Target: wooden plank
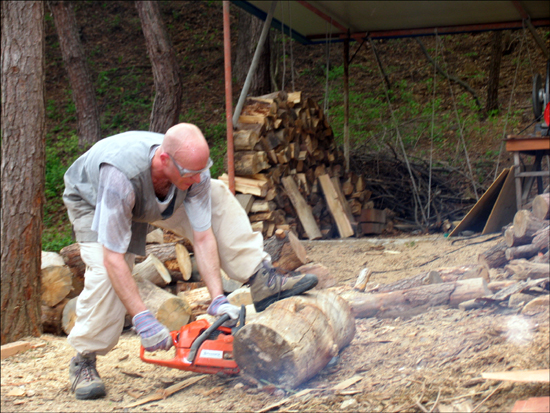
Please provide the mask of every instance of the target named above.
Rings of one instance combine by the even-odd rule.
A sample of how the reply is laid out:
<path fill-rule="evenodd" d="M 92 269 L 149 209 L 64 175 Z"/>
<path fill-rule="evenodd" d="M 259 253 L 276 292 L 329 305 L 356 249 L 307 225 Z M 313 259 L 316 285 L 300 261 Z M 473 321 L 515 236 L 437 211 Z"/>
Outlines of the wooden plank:
<path fill-rule="evenodd" d="M 481 374 L 483 378 L 488 379 L 508 381 L 523 382 L 550 382 L 550 369 L 541 369 L 543 370 L 519 371 L 512 371 L 483 373 Z"/>
<path fill-rule="evenodd" d="M 525 151 L 544 150 L 550 150 L 550 137 L 545 137 L 523 138 L 519 139 L 510 137 L 506 141 L 506 151 L 511 152 Z"/>
<path fill-rule="evenodd" d="M 253 204 L 255 200 L 254 196 L 250 194 L 236 194 L 235 196 L 247 214 L 249 213 Z"/>
<path fill-rule="evenodd" d="M 476 232 L 481 232 L 485 226 L 485 225 L 501 190 L 509 170 L 505 169 L 501 173 L 467 214 L 453 230 L 448 236 L 457 236 L 461 231 L 470 230 Z"/>
<path fill-rule="evenodd" d="M 292 176 L 282 177 L 281 181 L 295 209 L 307 235 L 310 240 L 322 238 L 322 235 L 312 213 L 311 207 L 307 203 L 300 193 Z"/>
<path fill-rule="evenodd" d="M 24 341 L 18 341 L 10 343 L 1 346 L 1 359 L 3 360 L 8 357 L 28 350 L 32 347 L 31 343 Z"/>
<path fill-rule="evenodd" d="M 353 230 L 356 234 L 357 223 L 353 215 L 350 204 L 347 201 L 341 187 L 339 178 L 334 177 L 330 179 L 333 185 L 333 186 L 336 191 L 339 201 L 342 205 Z"/>
<path fill-rule="evenodd" d="M 482 235 L 498 232 L 500 232 L 502 228 L 508 224 L 512 223 L 514 216 L 517 211 L 517 204 L 516 199 L 514 174 L 511 167 L 507 170 L 509 171 L 504 183 L 485 226 L 482 232 Z"/>
<path fill-rule="evenodd" d="M 339 200 L 337 193 L 332 183 L 328 174 L 318 176 L 318 178 L 325 196 L 329 210 L 333 217 L 338 229 L 341 238 L 346 238 L 355 234 L 348 219 L 344 211 L 344 207 Z"/>
<path fill-rule="evenodd" d="M 357 219 L 358 222 L 366 222 L 381 223 L 386 224 L 386 213 L 384 210 L 372 209 L 363 209 L 360 215 Z"/>

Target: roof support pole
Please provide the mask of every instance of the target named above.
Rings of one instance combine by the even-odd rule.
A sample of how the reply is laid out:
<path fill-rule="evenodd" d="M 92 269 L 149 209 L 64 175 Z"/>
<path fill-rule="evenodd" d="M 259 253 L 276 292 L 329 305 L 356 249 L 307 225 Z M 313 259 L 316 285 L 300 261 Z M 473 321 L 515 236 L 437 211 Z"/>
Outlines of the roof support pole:
<path fill-rule="evenodd" d="M 346 172 L 349 172 L 350 168 L 350 154 L 349 131 L 349 41 L 350 43 L 349 30 L 348 35 L 344 40 L 343 54 L 344 66 L 344 147 L 345 169 Z"/>
<path fill-rule="evenodd" d="M 260 38 L 253 57 L 252 62 L 250 67 L 242 90 L 233 116 L 233 124 L 236 125 L 241 112 L 252 81 L 252 77 L 256 70 L 258 64 L 262 49 L 264 44 L 271 25 L 272 18 L 276 8 L 277 1 L 272 1 L 271 6 L 265 21 Z"/>
<path fill-rule="evenodd" d="M 235 183 L 234 160 L 233 130 L 232 113 L 232 91 L 231 58 L 230 25 L 229 1 L 223 1 L 223 17 L 224 39 L 224 61 L 225 83 L 226 109 L 227 137 L 228 172 L 228 182 L 230 191 L 235 195 Z"/>
<path fill-rule="evenodd" d="M 530 31 L 536 42 L 542 51 L 546 59 L 550 58 L 549 57 L 549 53 L 544 41 L 540 37 L 538 33 L 535 28 L 531 22 L 531 18 L 527 12 L 522 6 L 520 1 L 514 0 L 512 2 L 520 14 L 524 22 Z"/>

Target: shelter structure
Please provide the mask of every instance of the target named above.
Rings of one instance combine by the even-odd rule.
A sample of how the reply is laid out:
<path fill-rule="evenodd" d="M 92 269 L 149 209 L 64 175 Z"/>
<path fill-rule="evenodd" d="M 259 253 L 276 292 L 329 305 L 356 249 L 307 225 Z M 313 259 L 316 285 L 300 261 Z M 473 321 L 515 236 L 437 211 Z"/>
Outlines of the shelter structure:
<path fill-rule="evenodd" d="M 344 42 L 344 155 L 349 169 L 348 88 L 349 41 L 355 40 L 395 38 L 517 29 L 525 27 L 529 29 L 536 42 L 548 59 L 549 54 L 545 44 L 534 28 L 550 25 L 550 9 L 546 1 L 395 1 L 317 1 L 313 0 L 277 1 L 255 1 L 232 1 L 233 4 L 265 21 L 264 32 L 273 27 L 280 30 L 302 44 L 315 44 L 329 42 Z M 234 192 L 234 173 L 231 169 L 232 147 L 232 132 L 233 126 L 230 115 L 227 116 L 228 126 L 229 186 Z M 233 119 L 238 118 L 240 110 L 248 92 L 248 86 L 246 80 Z M 231 78 L 231 69 L 226 60 L 226 86 Z M 259 54 L 266 36 L 261 36 L 255 56 Z M 224 1 L 224 13 L 229 13 L 229 2 Z M 256 63 L 254 58 L 249 71 L 254 72 Z M 233 109 L 226 106 L 227 113 L 233 113 Z M 226 95 L 231 96 L 231 91 L 226 88 Z M 232 105 L 228 98 L 225 105 Z M 227 49 L 229 43 L 226 39 L 225 44 Z M 230 35 L 227 28 L 225 35 Z M 229 25 L 229 18 L 225 20 Z"/>

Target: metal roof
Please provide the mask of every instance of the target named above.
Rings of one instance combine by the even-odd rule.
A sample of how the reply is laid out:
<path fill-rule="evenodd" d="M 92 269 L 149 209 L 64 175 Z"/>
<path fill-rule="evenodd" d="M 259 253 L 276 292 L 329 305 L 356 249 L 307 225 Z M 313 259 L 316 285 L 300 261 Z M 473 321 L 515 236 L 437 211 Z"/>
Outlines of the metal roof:
<path fill-rule="evenodd" d="M 292 36 L 298 41 L 304 44 L 325 42 L 328 37 L 332 41 L 340 41 L 349 31 L 352 38 L 365 38 L 368 34 L 372 38 L 391 38 L 455 33 L 521 28 L 526 18 L 535 26 L 550 26 L 550 3 L 546 1 L 359 1 L 298 1 L 279 1 L 272 20 L 272 27 L 283 29 L 288 34 L 292 28 Z M 264 20 L 271 5 L 271 1 L 231 1 L 235 5 Z"/>

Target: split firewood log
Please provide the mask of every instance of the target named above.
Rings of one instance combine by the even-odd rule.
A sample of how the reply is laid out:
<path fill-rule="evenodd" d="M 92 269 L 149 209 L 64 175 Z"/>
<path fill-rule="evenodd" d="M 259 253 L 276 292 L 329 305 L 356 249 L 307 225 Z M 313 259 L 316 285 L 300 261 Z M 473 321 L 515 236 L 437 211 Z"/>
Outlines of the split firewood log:
<path fill-rule="evenodd" d="M 188 247 L 182 242 L 170 242 L 172 243 L 156 244 L 150 244 L 146 246 L 146 256 L 136 256 L 136 263 L 141 263 L 150 255 L 154 255 L 162 263 L 163 263 L 168 270 L 172 271 L 173 278 L 177 280 L 181 277 L 181 280 L 186 281 L 190 279 L 192 274 L 192 266 Z"/>
<path fill-rule="evenodd" d="M 273 266 L 281 269 L 285 271 L 291 271 L 303 265 L 307 262 L 307 254 L 305 248 L 293 232 L 289 231 L 275 230 L 276 234 L 264 242 L 264 249 L 271 257 Z"/>
<path fill-rule="evenodd" d="M 154 284 L 138 275 L 134 275 L 135 280 L 141 297 L 147 307 L 160 323 L 166 326 L 171 331 L 178 330 L 185 325 L 191 320 L 191 309 L 187 301 L 183 298 L 172 294 L 158 287 Z"/>
<path fill-rule="evenodd" d="M 160 287 L 164 287 L 169 284 L 172 280 L 169 272 L 163 263 L 154 255 L 150 254 L 144 261 L 135 265 L 133 271 L 133 275 L 138 275 L 145 279 L 150 281 L 156 285 Z"/>
<path fill-rule="evenodd" d="M 47 252 L 43 251 L 41 261 L 41 295 L 42 303 L 50 307 L 54 307 L 67 297 L 73 287 L 72 277 L 72 273 L 60 254 L 53 252 Z"/>
<path fill-rule="evenodd" d="M 535 196 L 533 200 L 532 207 L 532 211 L 534 216 L 539 219 L 544 220 L 548 220 L 550 217 L 550 193 L 546 193 Z"/>
<path fill-rule="evenodd" d="M 309 292 L 303 295 L 292 297 L 276 302 L 244 326 L 234 337 L 234 357 L 242 371 L 258 380 L 263 379 L 285 388 L 294 388 L 315 375 L 343 348 L 351 342 L 355 333 L 355 321 L 345 300 L 330 292 Z"/>
<path fill-rule="evenodd" d="M 488 250 L 478 255 L 478 263 L 485 266 L 487 269 L 503 267 L 508 261 L 505 256 L 505 252 L 508 247 L 505 242 L 500 242 Z"/>
<path fill-rule="evenodd" d="M 381 318 L 411 316 L 424 312 L 427 308 L 442 305 L 449 305 L 456 308 L 462 302 L 481 297 L 490 295 L 492 291 L 488 289 L 486 281 L 482 278 L 474 278 L 454 282 L 438 283 L 402 290 L 397 290 L 389 292 L 369 294 L 361 293 L 352 290 L 344 292 L 342 296 L 349 301 L 354 317 L 376 317 Z"/>
<path fill-rule="evenodd" d="M 73 298 L 79 295 L 84 287 L 84 276 L 86 268 L 85 264 L 82 260 L 80 254 L 80 247 L 78 243 L 74 243 L 61 249 L 59 254 L 62 256 L 65 263 L 70 269 L 73 275 L 73 290 L 69 294 L 69 298 Z"/>

